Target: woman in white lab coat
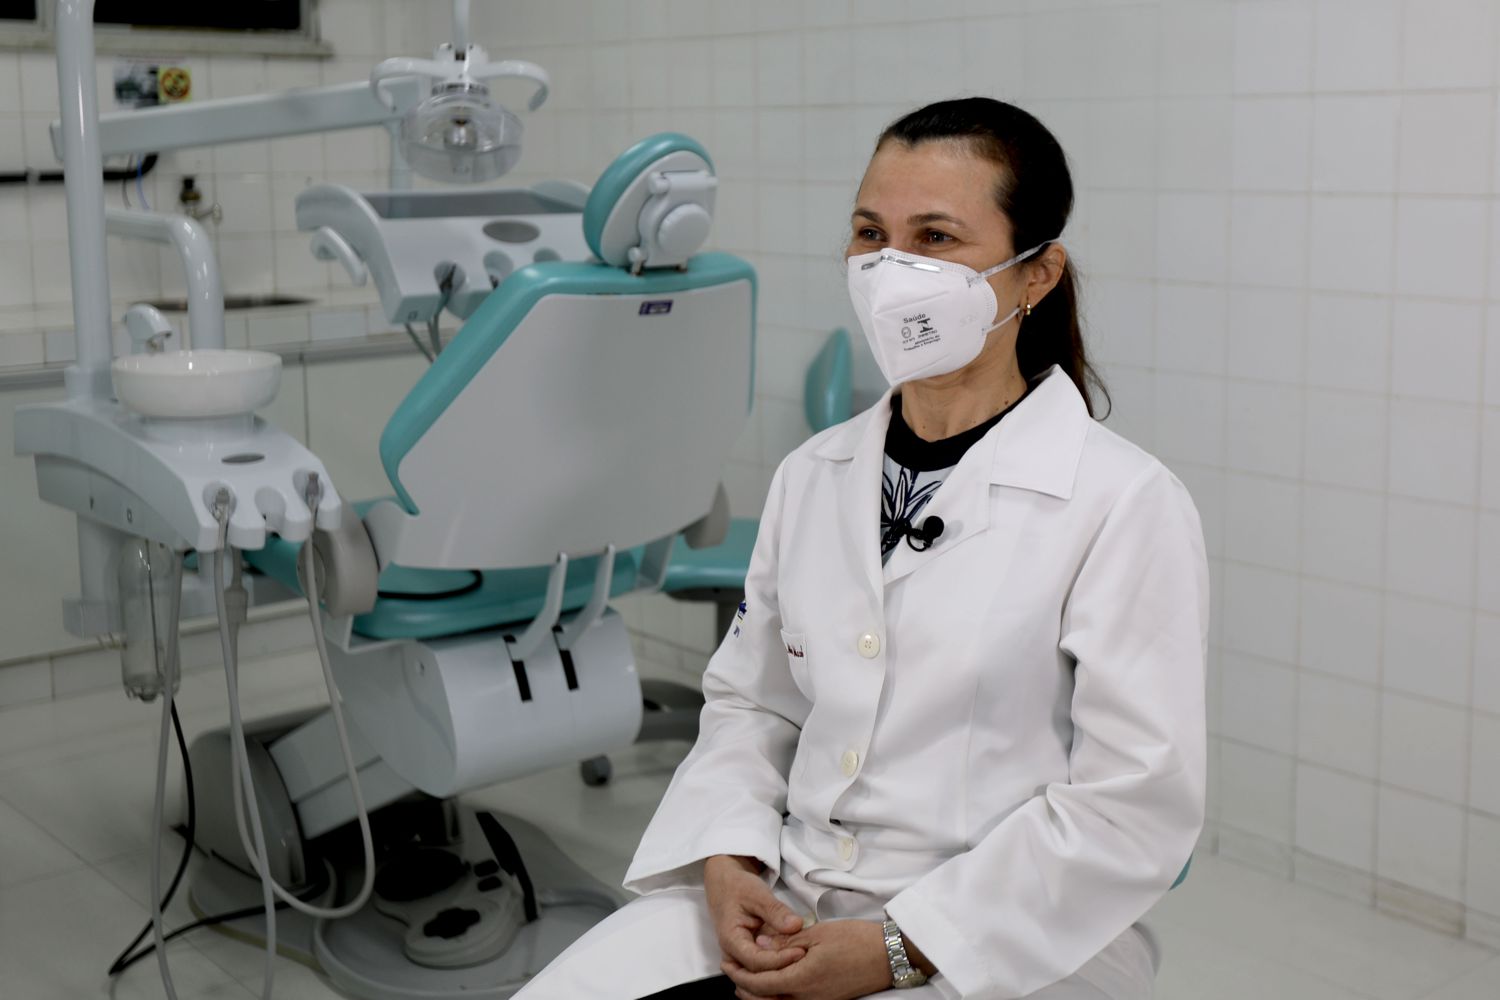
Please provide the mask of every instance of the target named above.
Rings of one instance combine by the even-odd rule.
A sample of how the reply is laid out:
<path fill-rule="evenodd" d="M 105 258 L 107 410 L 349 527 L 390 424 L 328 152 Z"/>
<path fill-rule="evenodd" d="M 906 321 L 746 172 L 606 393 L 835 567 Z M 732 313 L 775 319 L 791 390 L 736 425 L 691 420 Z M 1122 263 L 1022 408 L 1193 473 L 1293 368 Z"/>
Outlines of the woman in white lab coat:
<path fill-rule="evenodd" d="M 1208 597 L 1201 524 L 1184 487 L 1161 463 L 1092 419 L 1098 385 L 1084 355 L 1071 265 L 1059 239 L 1073 201 L 1066 161 L 1056 141 L 1032 115 L 998 101 L 976 98 L 936 104 L 909 114 L 883 132 L 856 198 L 848 252 L 851 301 L 893 391 L 868 411 L 807 441 L 783 461 L 771 485 L 737 621 L 708 666 L 699 739 L 675 776 L 632 861 L 625 885 L 642 895 L 583 937 L 520 995 L 525 999 L 641 996 L 851 998 L 912 986 L 914 996 L 1137 1000 L 1151 995 L 1156 950 L 1140 921 L 1184 867 L 1201 829 L 1205 791 L 1204 674 Z"/>

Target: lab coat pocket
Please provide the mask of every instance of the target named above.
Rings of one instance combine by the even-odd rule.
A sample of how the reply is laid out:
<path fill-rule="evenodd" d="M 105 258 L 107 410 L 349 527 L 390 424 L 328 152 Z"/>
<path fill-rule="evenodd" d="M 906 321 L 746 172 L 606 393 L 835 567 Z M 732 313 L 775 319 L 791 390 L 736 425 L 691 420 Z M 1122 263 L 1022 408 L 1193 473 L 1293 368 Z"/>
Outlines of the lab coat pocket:
<path fill-rule="evenodd" d="M 812 680 L 808 671 L 805 633 L 789 631 L 783 628 L 780 633 L 785 649 L 792 678 L 803 695 L 811 699 L 813 692 Z"/>

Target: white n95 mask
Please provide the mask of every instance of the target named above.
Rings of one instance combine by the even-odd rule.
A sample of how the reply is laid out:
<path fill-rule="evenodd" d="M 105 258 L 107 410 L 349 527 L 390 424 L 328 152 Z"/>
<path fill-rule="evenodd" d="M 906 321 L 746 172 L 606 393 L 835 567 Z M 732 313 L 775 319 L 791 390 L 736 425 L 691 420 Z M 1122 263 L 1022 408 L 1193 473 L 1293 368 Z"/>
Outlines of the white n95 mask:
<path fill-rule="evenodd" d="M 847 258 L 847 281 L 852 304 L 879 367 L 890 385 L 954 372 L 972 362 L 982 350 L 987 333 L 1019 315 L 1019 306 L 997 322 L 991 322 L 999 306 L 986 278 L 1032 256 L 1045 242 L 982 272 L 954 262 L 915 255 L 888 248 Z"/>

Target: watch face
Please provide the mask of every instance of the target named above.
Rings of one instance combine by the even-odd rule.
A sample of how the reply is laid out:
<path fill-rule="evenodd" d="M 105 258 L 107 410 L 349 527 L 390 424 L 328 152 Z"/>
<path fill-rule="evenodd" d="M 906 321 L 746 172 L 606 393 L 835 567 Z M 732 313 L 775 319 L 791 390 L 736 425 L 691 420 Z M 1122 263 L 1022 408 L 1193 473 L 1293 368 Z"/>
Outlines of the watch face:
<path fill-rule="evenodd" d="M 893 980 L 893 985 L 897 988 L 906 988 L 924 985 L 928 978 L 919 970 L 914 968 L 910 968 Z"/>

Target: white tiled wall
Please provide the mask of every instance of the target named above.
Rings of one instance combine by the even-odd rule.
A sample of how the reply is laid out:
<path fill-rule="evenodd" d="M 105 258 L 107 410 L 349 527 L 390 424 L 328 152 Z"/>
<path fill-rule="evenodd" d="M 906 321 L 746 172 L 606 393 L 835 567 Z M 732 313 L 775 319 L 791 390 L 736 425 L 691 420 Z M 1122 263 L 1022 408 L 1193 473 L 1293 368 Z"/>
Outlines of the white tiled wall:
<path fill-rule="evenodd" d="M 1083 274 L 1090 341 L 1115 397 L 1109 424 L 1165 459 L 1190 487 L 1203 513 L 1215 590 L 1210 687 L 1211 849 L 1493 941 L 1500 928 L 1500 350 L 1500 131 L 1497 127 L 1500 7 L 1489 0 L 885 0 L 479 0 L 474 30 L 494 51 L 547 66 L 555 96 L 527 125 L 527 152 L 511 183 L 561 176 L 589 181 L 632 139 L 668 127 L 703 139 L 722 178 L 715 242 L 752 260 L 762 277 L 756 412 L 726 474 L 736 514 L 755 514 L 776 462 L 808 433 L 799 416 L 801 374 L 828 328 L 850 322 L 837 260 L 855 185 L 880 127 L 926 100 L 979 92 L 1019 102 L 1050 123 L 1071 155 L 1080 196 L 1066 240 Z M 158 199 L 191 169 L 227 212 L 218 240 L 232 289 L 325 291 L 337 280 L 309 263 L 289 218 L 290 196 L 311 177 L 378 185 L 384 145 L 374 132 L 169 157 L 159 172 Z M 324 64 L 202 59 L 210 95 L 361 77 L 374 55 L 423 52 L 444 32 L 442 0 L 325 0 L 325 22 L 340 58 Z M 0 192 L 0 304 L 43 309 L 66 296 L 57 195 Z M 37 165 L 39 123 L 53 113 L 44 57 L 0 57 L 0 133 L 21 137 L 0 147 Z M 714 641 L 707 612 L 653 599 L 627 608 L 647 660 L 695 670 Z M 0 364 L 33 364 L 62 341 L 27 329 L 0 335 Z M 169 292 L 176 281 L 169 261 L 123 256 L 123 282 Z"/>
<path fill-rule="evenodd" d="M 292 219 L 294 194 L 313 181 L 330 180 L 365 189 L 384 188 L 389 148 L 383 130 L 368 130 L 164 153 L 141 185 L 151 208 L 175 210 L 183 176 L 194 175 L 207 204 L 219 203 L 223 220 L 212 227 L 226 288 L 232 294 L 280 292 L 321 300 L 345 291 L 346 281 L 328 265 L 313 260 Z M 366 78 L 372 63 L 390 54 L 427 54 L 447 27 L 446 4 L 416 0 L 318 0 L 322 29 L 337 53 L 329 60 L 160 53 L 191 68 L 195 98 L 222 98 Z M 71 336 L 41 334 L 67 328 L 71 320 L 64 200 L 61 185 L 0 186 L 0 368 L 71 361 Z M 0 171 L 59 170 L 46 129 L 58 113 L 55 62 L 49 53 L 0 51 Z M 116 303 L 183 295 L 182 270 L 171 249 L 111 239 L 109 262 L 112 295 Z M 116 57 L 100 56 L 97 67 L 102 110 L 113 110 L 112 80 Z M 107 206 L 140 205 L 136 183 L 106 185 Z M 395 39 L 389 49 L 385 40 L 388 25 Z M 374 301 L 367 295 L 342 301 Z"/>
<path fill-rule="evenodd" d="M 1258 0 L 687 3 L 633 3 L 623 18 L 611 3 L 554 3 L 528 23 L 502 4 L 518 52 L 552 67 L 557 88 L 600 97 L 554 119 L 557 140 L 523 169 L 585 177 L 605 165 L 618 137 L 670 126 L 703 136 L 723 177 L 719 243 L 752 258 L 764 276 L 758 461 L 736 461 L 733 482 L 738 509 L 753 509 L 777 460 L 807 433 L 794 417 L 801 370 L 824 327 L 848 321 L 837 271 L 829 267 L 863 162 L 881 126 L 924 100 L 980 92 L 1020 102 L 1054 127 L 1072 157 L 1080 198 L 1067 241 L 1084 274 L 1090 338 L 1116 399 L 1110 424 L 1166 459 L 1191 487 L 1204 515 L 1216 592 L 1210 715 L 1216 750 L 1213 837 L 1224 852 L 1459 929 L 1469 906 L 1475 935 L 1494 927 L 1500 770 L 1500 410 L 1500 248 L 1495 250 L 1498 10 L 1490 0 Z"/>

